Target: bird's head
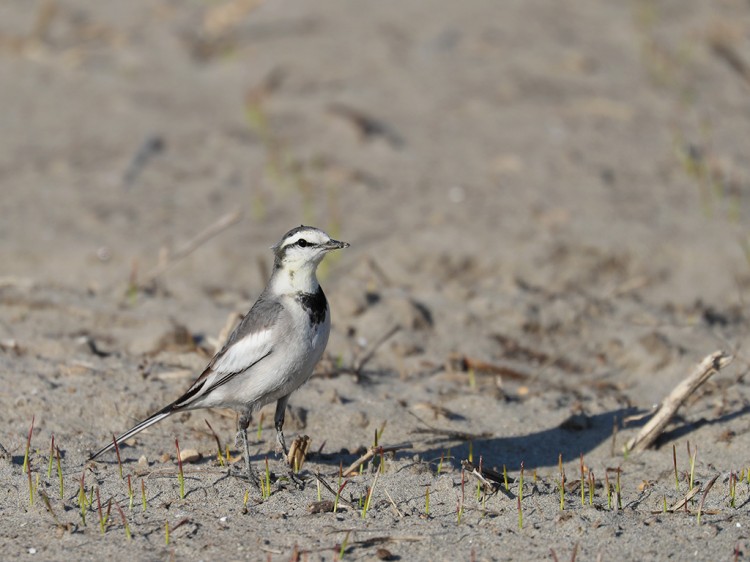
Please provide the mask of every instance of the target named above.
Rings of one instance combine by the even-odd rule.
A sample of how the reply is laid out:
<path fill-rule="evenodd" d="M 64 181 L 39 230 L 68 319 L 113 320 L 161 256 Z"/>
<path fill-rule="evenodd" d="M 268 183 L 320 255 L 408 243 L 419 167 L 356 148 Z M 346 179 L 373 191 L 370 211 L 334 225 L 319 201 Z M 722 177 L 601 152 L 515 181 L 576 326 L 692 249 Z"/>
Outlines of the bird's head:
<path fill-rule="evenodd" d="M 326 254 L 331 251 L 348 247 L 348 243 L 335 240 L 322 230 L 307 226 L 300 226 L 287 232 L 276 245 L 272 247 L 275 257 L 274 270 L 285 269 L 291 272 L 306 271 L 313 273 Z"/>

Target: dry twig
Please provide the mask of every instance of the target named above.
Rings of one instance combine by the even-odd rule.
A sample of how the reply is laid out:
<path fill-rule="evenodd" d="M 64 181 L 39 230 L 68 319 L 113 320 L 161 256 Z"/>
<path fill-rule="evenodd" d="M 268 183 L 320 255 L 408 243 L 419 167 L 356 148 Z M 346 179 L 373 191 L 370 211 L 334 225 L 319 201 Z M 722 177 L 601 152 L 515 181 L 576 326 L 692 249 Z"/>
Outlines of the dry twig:
<path fill-rule="evenodd" d="M 503 476 L 495 471 L 490 469 L 482 468 L 475 467 L 472 463 L 467 460 L 463 460 L 461 464 L 466 473 L 475 478 L 483 485 L 484 489 L 490 492 L 494 492 L 500 489 L 500 487 L 503 482 Z"/>
<path fill-rule="evenodd" d="M 348 476 L 355 472 L 360 466 L 372 458 L 381 453 L 394 452 L 403 449 L 408 449 L 412 447 L 412 443 L 403 443 L 398 445 L 388 446 L 371 446 L 368 450 L 346 469 L 342 472 L 344 477 Z"/>
<path fill-rule="evenodd" d="M 236 223 L 241 219 L 242 215 L 240 212 L 236 211 L 224 215 L 195 236 L 169 255 L 147 274 L 143 282 L 138 285 L 142 286 L 149 285 L 173 266 L 179 261 L 187 256 L 209 240 Z"/>
<path fill-rule="evenodd" d="M 662 433 L 676 412 L 693 393 L 715 373 L 730 364 L 733 357 L 722 351 L 716 351 L 703 359 L 688 378 L 684 379 L 662 402 L 654 416 L 641 430 L 638 435 L 626 444 L 626 450 L 635 452 L 641 451 L 651 446 Z"/>

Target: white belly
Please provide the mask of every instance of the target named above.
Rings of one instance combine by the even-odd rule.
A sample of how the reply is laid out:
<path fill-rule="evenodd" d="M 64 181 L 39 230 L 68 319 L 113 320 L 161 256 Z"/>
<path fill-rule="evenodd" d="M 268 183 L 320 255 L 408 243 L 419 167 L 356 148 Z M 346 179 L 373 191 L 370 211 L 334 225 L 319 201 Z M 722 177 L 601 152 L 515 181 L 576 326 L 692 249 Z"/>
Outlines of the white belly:
<path fill-rule="evenodd" d="M 309 320 L 306 313 L 294 317 L 286 334 L 278 334 L 278 341 L 274 344 L 272 352 L 264 359 L 246 371 L 238 374 L 225 384 L 213 390 L 210 394 L 195 404 L 196 407 L 231 407 L 239 411 L 249 408 L 254 410 L 279 399 L 293 392 L 308 380 L 326 347 L 330 331 L 330 315 L 327 310 L 325 320 L 311 329 L 308 324 Z"/>

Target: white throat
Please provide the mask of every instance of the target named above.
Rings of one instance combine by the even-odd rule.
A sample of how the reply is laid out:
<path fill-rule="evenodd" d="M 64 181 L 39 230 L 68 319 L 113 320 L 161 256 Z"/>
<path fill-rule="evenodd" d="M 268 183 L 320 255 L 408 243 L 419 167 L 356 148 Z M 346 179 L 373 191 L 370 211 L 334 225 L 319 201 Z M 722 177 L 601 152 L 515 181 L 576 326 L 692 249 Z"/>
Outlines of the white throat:
<path fill-rule="evenodd" d="M 319 287 L 319 285 L 316 275 L 316 264 L 307 263 L 299 266 L 293 265 L 285 265 L 280 268 L 275 270 L 269 282 L 269 286 L 273 293 L 279 294 L 308 293 L 316 293 Z"/>

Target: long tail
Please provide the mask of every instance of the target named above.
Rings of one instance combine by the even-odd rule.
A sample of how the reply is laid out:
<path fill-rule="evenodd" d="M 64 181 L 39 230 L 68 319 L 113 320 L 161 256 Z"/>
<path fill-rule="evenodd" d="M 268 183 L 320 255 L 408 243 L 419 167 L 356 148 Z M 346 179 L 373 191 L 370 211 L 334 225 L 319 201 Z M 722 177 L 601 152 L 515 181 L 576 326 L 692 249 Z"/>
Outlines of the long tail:
<path fill-rule="evenodd" d="M 160 421 L 175 412 L 174 406 L 171 404 L 149 417 L 118 437 L 107 445 L 91 456 L 89 460 L 92 460 L 115 447 L 116 442 L 118 446 L 124 441 L 137 434 L 143 430 Z"/>

